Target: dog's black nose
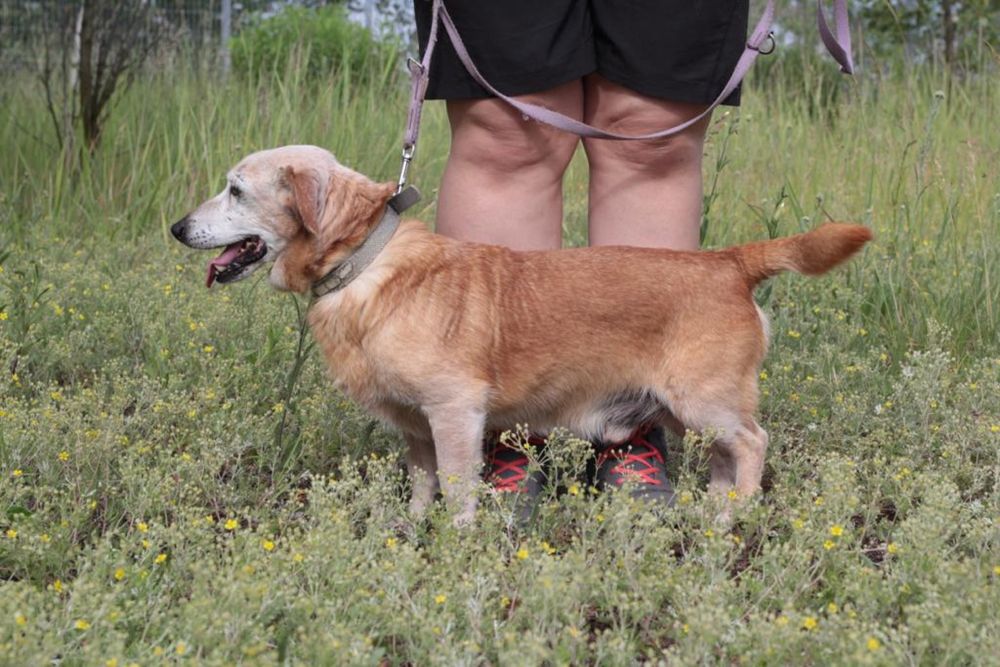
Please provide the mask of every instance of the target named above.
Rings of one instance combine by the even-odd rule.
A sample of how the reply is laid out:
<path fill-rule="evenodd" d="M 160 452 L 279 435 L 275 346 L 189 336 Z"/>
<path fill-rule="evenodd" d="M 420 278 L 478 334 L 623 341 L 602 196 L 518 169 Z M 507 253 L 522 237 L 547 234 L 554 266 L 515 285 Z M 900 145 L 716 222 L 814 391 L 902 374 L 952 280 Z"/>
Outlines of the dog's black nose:
<path fill-rule="evenodd" d="M 189 217 L 185 215 L 185 217 L 173 224 L 170 229 L 173 236 L 180 242 L 184 242 L 189 221 Z"/>

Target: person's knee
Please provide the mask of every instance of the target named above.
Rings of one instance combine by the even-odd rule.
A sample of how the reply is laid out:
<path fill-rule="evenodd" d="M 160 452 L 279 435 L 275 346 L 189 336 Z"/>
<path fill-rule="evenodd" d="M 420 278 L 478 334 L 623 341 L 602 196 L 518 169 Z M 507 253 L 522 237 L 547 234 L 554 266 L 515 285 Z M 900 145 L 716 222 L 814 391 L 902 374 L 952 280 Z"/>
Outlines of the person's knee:
<path fill-rule="evenodd" d="M 621 141 L 594 139 L 585 139 L 584 144 L 591 169 L 598 171 L 604 169 L 625 170 L 641 174 L 646 173 L 659 177 L 690 169 L 700 170 L 707 121 L 703 120 L 681 132 L 666 138 L 645 140 Z M 603 120 L 597 121 L 599 127 L 618 133 L 630 135 L 648 134 L 683 121 L 654 113 L 647 113 L 634 109 L 606 115 Z"/>
<path fill-rule="evenodd" d="M 524 119 L 519 112 L 492 104 L 488 105 L 471 104 L 452 116 L 452 158 L 460 161 L 469 168 L 480 170 L 500 178 L 522 175 L 560 179 L 573 156 L 578 140 L 576 136 L 558 131 L 534 121 Z"/>

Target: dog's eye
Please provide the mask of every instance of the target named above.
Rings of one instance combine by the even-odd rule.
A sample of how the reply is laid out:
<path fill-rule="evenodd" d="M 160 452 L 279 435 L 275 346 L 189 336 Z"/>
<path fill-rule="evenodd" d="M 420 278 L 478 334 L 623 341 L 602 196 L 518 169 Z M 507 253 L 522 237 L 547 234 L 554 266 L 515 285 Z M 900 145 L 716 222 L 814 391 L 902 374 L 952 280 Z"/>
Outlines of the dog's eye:
<path fill-rule="evenodd" d="M 242 190 L 235 185 L 231 185 L 229 189 L 229 193 L 233 198 L 239 198 L 242 194 Z"/>

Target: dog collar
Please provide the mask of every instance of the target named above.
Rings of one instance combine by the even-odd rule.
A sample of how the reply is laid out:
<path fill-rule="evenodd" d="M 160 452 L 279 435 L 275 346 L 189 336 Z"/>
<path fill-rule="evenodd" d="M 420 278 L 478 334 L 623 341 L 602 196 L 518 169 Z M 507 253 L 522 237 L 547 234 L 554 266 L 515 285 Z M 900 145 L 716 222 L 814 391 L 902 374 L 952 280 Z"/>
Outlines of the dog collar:
<path fill-rule="evenodd" d="M 408 186 L 396 194 L 389 200 L 380 220 L 361 244 L 351 254 L 312 285 L 311 291 L 314 299 L 343 289 L 365 269 L 385 247 L 397 229 L 400 221 L 399 214 L 420 200 L 420 193 L 414 186 Z"/>

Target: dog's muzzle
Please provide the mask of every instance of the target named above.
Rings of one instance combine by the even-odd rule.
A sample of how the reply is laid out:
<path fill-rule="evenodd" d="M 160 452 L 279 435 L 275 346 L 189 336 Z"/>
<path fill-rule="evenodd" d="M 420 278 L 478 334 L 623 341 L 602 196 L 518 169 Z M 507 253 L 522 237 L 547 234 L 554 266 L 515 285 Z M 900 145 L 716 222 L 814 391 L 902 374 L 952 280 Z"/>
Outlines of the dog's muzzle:
<path fill-rule="evenodd" d="M 170 229 L 172 235 L 180 242 L 186 244 L 187 233 L 189 225 L 189 216 L 186 216 L 173 224 Z"/>

